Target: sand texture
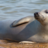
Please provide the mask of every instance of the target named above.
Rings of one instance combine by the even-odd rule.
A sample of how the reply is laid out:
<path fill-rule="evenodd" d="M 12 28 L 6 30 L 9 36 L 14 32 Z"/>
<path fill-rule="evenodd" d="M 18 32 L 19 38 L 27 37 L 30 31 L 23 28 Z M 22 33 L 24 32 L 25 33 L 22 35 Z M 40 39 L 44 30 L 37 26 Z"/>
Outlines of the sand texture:
<path fill-rule="evenodd" d="M 11 42 L 12 41 L 7 42 L 6 40 L 0 40 L 0 48 L 48 48 L 48 43 L 36 43 L 30 44 L 32 43 L 28 44 L 21 43 Z"/>

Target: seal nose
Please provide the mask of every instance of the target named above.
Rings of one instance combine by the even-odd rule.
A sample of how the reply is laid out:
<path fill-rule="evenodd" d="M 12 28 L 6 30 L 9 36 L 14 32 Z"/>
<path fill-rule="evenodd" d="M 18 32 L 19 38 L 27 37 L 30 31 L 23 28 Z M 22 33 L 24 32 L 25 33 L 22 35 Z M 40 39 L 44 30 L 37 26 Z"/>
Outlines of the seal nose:
<path fill-rule="evenodd" d="M 35 12 L 34 15 L 38 15 L 38 12 Z"/>
<path fill-rule="evenodd" d="M 34 17 L 38 17 L 39 16 L 37 11 L 36 13 L 35 11 L 34 16 Z"/>

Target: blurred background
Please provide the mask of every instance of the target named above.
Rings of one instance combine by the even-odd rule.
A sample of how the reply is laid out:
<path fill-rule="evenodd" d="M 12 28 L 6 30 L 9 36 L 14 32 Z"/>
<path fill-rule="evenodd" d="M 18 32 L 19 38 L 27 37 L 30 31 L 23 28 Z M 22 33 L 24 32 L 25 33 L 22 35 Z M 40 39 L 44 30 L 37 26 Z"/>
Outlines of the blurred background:
<path fill-rule="evenodd" d="M 37 12 L 44 9 L 48 9 L 48 0 L 0 0 L 0 20 L 9 19 L 18 19 L 28 16 L 35 16 L 33 15 L 35 11 L 36 12 Z"/>

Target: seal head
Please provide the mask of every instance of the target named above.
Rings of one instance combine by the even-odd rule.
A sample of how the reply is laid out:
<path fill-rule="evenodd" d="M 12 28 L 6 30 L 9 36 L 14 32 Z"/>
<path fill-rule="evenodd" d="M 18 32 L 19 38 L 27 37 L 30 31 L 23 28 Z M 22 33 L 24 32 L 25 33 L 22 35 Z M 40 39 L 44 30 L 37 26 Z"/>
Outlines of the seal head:
<path fill-rule="evenodd" d="M 47 10 L 43 10 L 39 12 L 35 12 L 34 15 L 35 19 L 36 19 L 43 25 L 44 25 L 48 24 L 48 18 L 47 20 L 48 16 L 48 10 L 46 9 Z"/>

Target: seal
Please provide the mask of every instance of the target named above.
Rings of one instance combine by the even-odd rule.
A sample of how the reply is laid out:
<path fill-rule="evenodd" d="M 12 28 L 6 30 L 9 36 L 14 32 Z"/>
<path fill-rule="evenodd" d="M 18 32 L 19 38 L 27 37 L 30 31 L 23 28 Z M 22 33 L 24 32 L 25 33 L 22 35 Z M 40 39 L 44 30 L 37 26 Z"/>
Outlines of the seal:
<path fill-rule="evenodd" d="M 18 20 L 6 20 L 0 21 L 0 38 L 3 39 L 9 39 L 22 42 L 22 41 L 27 42 L 25 41 L 29 42 L 27 41 L 36 42 L 45 42 L 43 43 L 48 42 L 48 10 L 46 9 L 47 10 L 43 10 L 39 12 L 35 12 L 34 15 L 34 17 L 32 16 L 25 17 Z"/>

